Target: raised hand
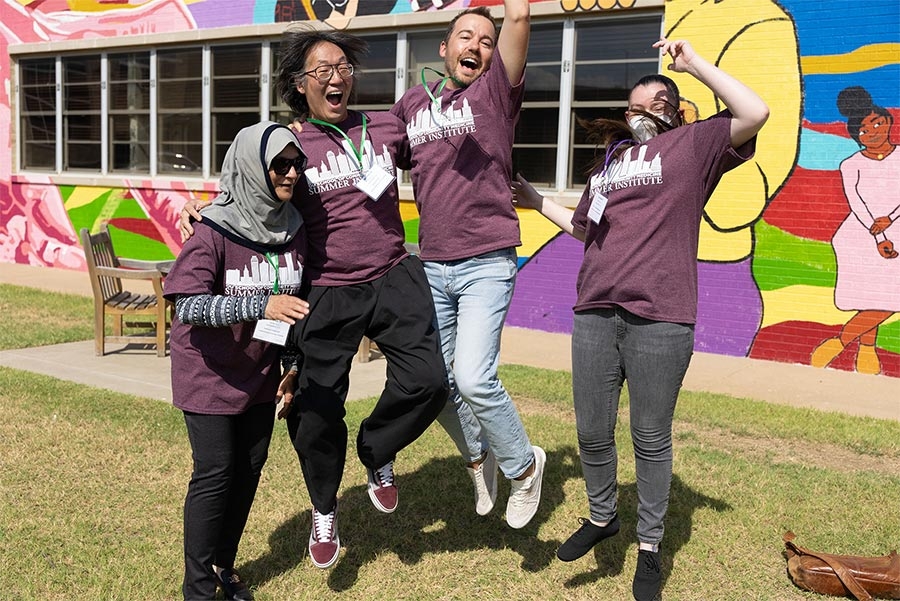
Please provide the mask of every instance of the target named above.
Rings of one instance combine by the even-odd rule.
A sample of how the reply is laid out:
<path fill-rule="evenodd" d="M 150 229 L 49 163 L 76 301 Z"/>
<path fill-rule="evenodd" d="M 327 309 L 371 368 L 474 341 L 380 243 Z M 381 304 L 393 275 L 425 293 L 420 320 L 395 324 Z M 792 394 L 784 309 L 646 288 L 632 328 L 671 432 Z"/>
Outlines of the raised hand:
<path fill-rule="evenodd" d="M 697 55 L 690 44 L 685 40 L 674 40 L 670 41 L 663 37 L 652 46 L 661 50 L 661 54 L 669 54 L 673 61 L 667 68 L 671 71 L 678 72 L 687 72 L 688 68 Z"/>

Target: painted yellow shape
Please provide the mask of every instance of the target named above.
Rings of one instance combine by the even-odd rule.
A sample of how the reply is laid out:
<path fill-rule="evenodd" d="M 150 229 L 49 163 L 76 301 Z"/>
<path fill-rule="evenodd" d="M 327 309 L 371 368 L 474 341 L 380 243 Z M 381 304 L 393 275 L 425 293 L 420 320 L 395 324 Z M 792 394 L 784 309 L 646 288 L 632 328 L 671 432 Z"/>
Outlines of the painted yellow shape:
<path fill-rule="evenodd" d="M 887 65 L 900 63 L 900 43 L 880 43 L 864 46 L 848 53 L 831 55 L 805 56 L 801 58 L 802 71 L 806 74 L 844 74 L 870 70 Z"/>
<path fill-rule="evenodd" d="M 100 196 L 108 192 L 110 188 L 86 186 L 76 186 L 64 204 L 67 211 L 91 204 Z"/>
<path fill-rule="evenodd" d="M 834 304 L 834 289 L 815 286 L 797 285 L 775 290 L 761 292 L 765 310 L 762 318 L 761 329 L 787 321 L 811 321 L 828 325 L 844 325 L 857 311 L 843 311 L 836 308 Z M 900 321 L 900 313 L 896 313 L 884 323 Z"/>
<path fill-rule="evenodd" d="M 559 228 L 534 210 L 517 210 L 520 221 L 520 227 L 522 235 L 522 245 L 517 250 L 518 257 L 531 257 L 552 238 L 560 233 Z"/>
<path fill-rule="evenodd" d="M 416 206 L 414 202 L 400 202 L 399 207 L 402 221 L 408 221 L 418 219 L 419 215 Z"/>
<path fill-rule="evenodd" d="M 788 15 L 773 0 L 732 0 L 726 3 L 709 3 L 702 0 L 669 0 L 666 4 L 666 22 L 675 24 L 666 34 L 669 39 L 688 39 L 698 53 L 755 90 L 773 109 L 769 120 L 758 136 L 756 154 L 752 160 L 724 175 L 705 208 L 707 219 L 701 223 L 699 254 L 701 261 L 736 262 L 751 256 L 753 249 L 752 226 L 759 219 L 768 199 L 785 181 L 796 159 L 801 117 L 801 87 L 798 50 L 793 24 Z M 719 112 L 724 107 L 707 87 L 689 75 L 665 71 L 672 59 L 665 57 L 663 71 L 677 81 L 682 96 L 697 107 L 701 119 Z"/>

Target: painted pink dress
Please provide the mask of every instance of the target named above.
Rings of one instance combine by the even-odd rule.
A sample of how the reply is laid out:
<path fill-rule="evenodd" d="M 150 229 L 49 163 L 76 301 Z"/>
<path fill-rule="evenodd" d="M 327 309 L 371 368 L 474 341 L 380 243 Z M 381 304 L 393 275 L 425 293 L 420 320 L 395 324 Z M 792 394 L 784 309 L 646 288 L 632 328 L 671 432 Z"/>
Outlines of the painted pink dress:
<path fill-rule="evenodd" d="M 870 159 L 857 152 L 844 160 L 840 167 L 845 194 L 852 212 L 837 229 L 832 241 L 837 263 L 837 279 L 835 289 L 835 305 L 842 310 L 867 310 L 900 311 L 900 258 L 886 259 L 877 251 L 876 238 L 868 231 L 877 217 L 889 216 L 894 222 L 883 234 L 895 244 L 895 250 L 900 251 L 900 162 L 900 149 L 896 149 L 883 160 Z"/>

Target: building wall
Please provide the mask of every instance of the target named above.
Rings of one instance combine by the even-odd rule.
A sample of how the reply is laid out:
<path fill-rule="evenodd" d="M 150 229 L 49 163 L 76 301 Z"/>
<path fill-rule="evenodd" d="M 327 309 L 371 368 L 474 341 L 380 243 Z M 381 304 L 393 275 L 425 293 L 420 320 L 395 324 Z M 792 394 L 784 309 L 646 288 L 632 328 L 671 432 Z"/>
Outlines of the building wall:
<path fill-rule="evenodd" d="M 847 346 L 828 366 L 846 370 L 877 371 L 884 376 L 900 378 L 900 260 L 883 257 L 868 229 L 874 217 L 900 218 L 900 171 L 873 160 L 866 173 L 865 198 L 856 198 L 857 183 L 841 176 L 841 163 L 859 151 L 836 100 L 844 89 L 859 87 L 893 115 L 892 141 L 900 144 L 900 5 L 894 0 L 871 0 L 862 5 L 834 0 L 665 0 L 664 34 L 689 40 L 699 52 L 758 91 L 772 107 L 772 117 L 760 135 L 755 160 L 726 175 L 704 212 L 699 253 L 700 301 L 696 348 L 702 351 L 822 366 L 822 343 L 837 337 Z M 431 13 L 478 5 L 501 6 L 501 0 L 156 0 L 138 5 L 97 0 L 0 0 L 0 139 L 10 138 L 11 153 L 0 157 L 0 260 L 84 270 L 84 259 L 75 232 L 103 221 L 111 223 L 117 246 L 133 257 L 172 258 L 181 246 L 173 223 L 187 198 L 214 196 L 215 181 L 198 185 L 159 178 L 90 185 L 64 183 L 52 176 L 14 173 L 11 118 L 15 99 L 10 80 L 9 45 L 70 40 L 75 48 L 93 38 L 271 24 L 295 20 L 326 20 L 334 26 L 352 28 L 354 18 L 378 15 L 419 23 Z M 571 332 L 576 278 L 581 256 L 580 243 L 562 235 L 540 216 L 521 213 L 523 245 L 519 250 L 520 273 L 508 324 L 559 332 Z M 640 7 L 640 0 L 532 0 L 536 12 L 580 17 Z M 676 74 L 688 110 L 706 117 L 722 108 L 706 89 L 690 78 Z M 417 216 L 411 202 L 401 207 L 413 237 Z M 882 234 L 900 249 L 900 225 L 895 222 Z M 875 344 L 877 361 L 859 350 L 861 341 Z M 856 93 L 851 104 L 861 104 L 866 94 Z"/>

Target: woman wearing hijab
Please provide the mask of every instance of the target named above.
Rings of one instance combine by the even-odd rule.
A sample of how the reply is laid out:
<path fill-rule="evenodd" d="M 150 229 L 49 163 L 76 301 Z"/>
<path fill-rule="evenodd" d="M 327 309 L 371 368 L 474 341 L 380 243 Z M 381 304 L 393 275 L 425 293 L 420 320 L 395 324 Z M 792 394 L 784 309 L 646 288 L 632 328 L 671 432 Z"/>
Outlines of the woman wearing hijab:
<path fill-rule="evenodd" d="M 308 304 L 299 298 L 307 240 L 301 216 L 290 200 L 307 160 L 289 128 L 269 121 L 241 129 L 225 156 L 220 179 L 221 192 L 185 244 L 165 282 L 165 297 L 175 303 L 177 319 L 172 323 L 171 346 L 173 404 L 183 411 L 192 450 L 193 470 L 184 505 L 184 546 L 185 574 L 182 591 L 185 599 L 213 599 L 218 584 L 227 599 L 252 600 L 253 594 L 234 571 L 235 557 L 267 455 L 273 427 L 277 399 L 297 375 L 291 371 L 280 385 L 279 353 L 290 325 L 308 315 Z"/>

